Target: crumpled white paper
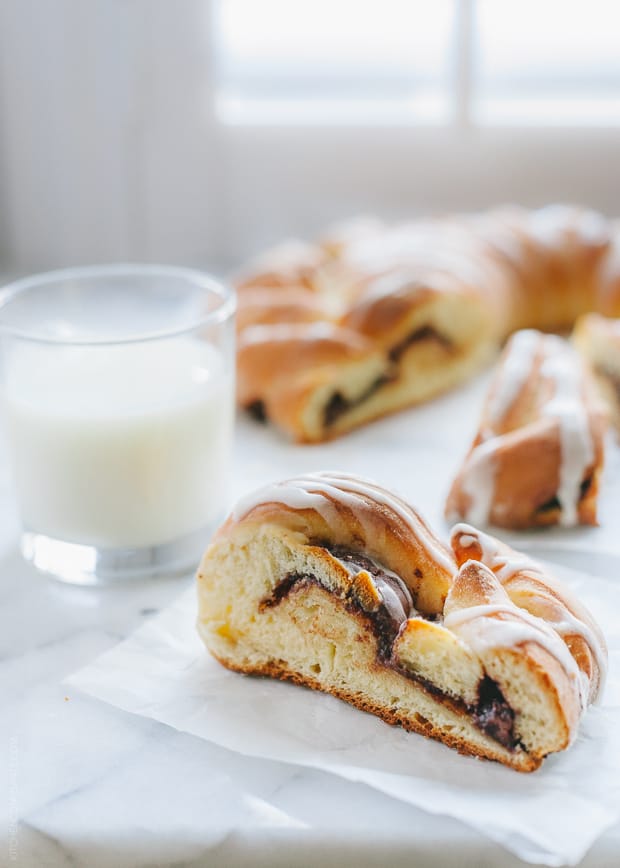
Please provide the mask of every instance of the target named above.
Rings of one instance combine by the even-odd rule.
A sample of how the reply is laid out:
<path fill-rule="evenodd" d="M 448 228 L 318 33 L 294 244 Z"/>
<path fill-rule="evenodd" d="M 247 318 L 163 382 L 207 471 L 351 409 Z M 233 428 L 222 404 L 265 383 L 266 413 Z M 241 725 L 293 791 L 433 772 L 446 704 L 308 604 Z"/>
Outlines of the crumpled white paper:
<path fill-rule="evenodd" d="M 193 588 L 119 645 L 71 677 L 67 683 L 127 711 L 149 717 L 243 754 L 317 768 L 367 785 L 430 812 L 456 817 L 525 860 L 552 866 L 577 863 L 600 834 L 620 818 L 620 687 L 617 674 L 620 657 L 620 590 L 610 582 L 561 568 L 552 570 L 567 582 L 591 609 L 605 630 L 610 649 L 611 673 L 602 704 L 588 710 L 576 742 L 569 751 L 548 758 L 539 771 L 524 775 L 493 763 L 462 757 L 444 746 L 387 724 L 330 696 L 283 683 L 238 675 L 223 668 L 207 654 L 195 631 L 196 603 Z"/>

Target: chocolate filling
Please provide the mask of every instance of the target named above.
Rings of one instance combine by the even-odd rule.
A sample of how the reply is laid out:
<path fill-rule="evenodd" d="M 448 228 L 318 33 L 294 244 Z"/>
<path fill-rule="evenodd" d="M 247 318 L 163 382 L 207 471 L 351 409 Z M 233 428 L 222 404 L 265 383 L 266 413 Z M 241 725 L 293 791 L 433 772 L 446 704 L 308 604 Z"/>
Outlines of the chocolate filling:
<path fill-rule="evenodd" d="M 342 393 L 338 391 L 333 394 L 324 409 L 323 419 L 325 428 L 330 426 L 347 411 L 363 403 L 384 385 L 395 380 L 396 376 L 392 374 L 381 374 L 361 395 L 354 399 L 346 399 Z"/>
<path fill-rule="evenodd" d="M 276 584 L 271 594 L 260 601 L 258 607 L 261 612 L 267 608 L 271 608 L 280 604 L 289 594 L 293 589 L 314 584 L 323 587 L 316 578 L 311 574 L 291 572 Z"/>
<path fill-rule="evenodd" d="M 479 685 L 479 699 L 478 704 L 473 714 L 473 718 L 475 725 L 492 738 L 510 750 L 515 749 L 516 741 L 514 733 L 514 723 L 515 715 L 513 710 L 506 701 L 497 683 L 487 676 L 484 676 Z"/>
<path fill-rule="evenodd" d="M 386 572 L 370 559 L 360 554 L 335 547 L 327 550 L 336 558 L 341 561 L 348 571 L 354 574 L 364 570 L 370 574 L 382 600 L 381 604 L 376 611 L 365 611 L 350 594 L 345 597 L 345 605 L 351 610 L 362 613 L 371 621 L 378 645 L 378 654 L 381 661 L 387 663 L 391 656 L 393 644 L 402 625 L 414 610 L 411 594 L 405 584 L 398 576 Z M 260 611 L 276 606 L 292 592 L 312 584 L 325 588 L 313 574 L 293 572 L 286 575 L 275 587 L 270 595 L 262 600 L 259 605 Z"/>
<path fill-rule="evenodd" d="M 343 563 L 350 573 L 356 574 L 365 570 L 372 576 L 373 582 L 383 602 L 375 612 L 366 612 L 372 622 L 378 645 L 378 653 L 381 660 L 388 662 L 391 656 L 393 644 L 403 624 L 408 618 L 414 608 L 411 593 L 401 578 L 385 571 L 371 559 L 359 553 L 350 551 L 339 545 L 328 549 L 332 555 Z"/>
<path fill-rule="evenodd" d="M 245 409 L 253 419 L 264 424 L 267 420 L 267 416 L 265 406 L 263 400 L 257 400 L 245 406 Z"/>
<path fill-rule="evenodd" d="M 324 423 L 325 427 L 331 426 L 345 411 L 351 407 L 352 402 L 347 400 L 340 392 L 334 393 L 325 407 L 324 412 Z"/>
<path fill-rule="evenodd" d="M 354 575 L 363 570 L 370 574 L 382 600 L 377 610 L 369 611 L 363 609 L 358 600 L 348 594 L 344 599 L 345 606 L 354 613 L 363 615 L 371 625 L 377 642 L 377 659 L 381 665 L 392 668 L 403 676 L 415 681 L 439 700 L 470 715 L 475 726 L 509 750 L 514 750 L 518 743 L 514 733 L 514 712 L 505 699 L 497 683 L 487 676 L 480 681 L 478 692 L 478 702 L 474 708 L 446 694 L 431 682 L 395 664 L 392 657 L 393 644 L 402 626 L 415 610 L 411 593 L 401 578 L 383 569 L 371 559 L 364 555 L 339 546 L 324 547 Z M 290 594 L 310 585 L 315 585 L 327 590 L 313 574 L 290 572 L 276 585 L 271 594 L 260 602 L 258 611 L 277 606 Z"/>
<path fill-rule="evenodd" d="M 323 415 L 324 427 L 329 428 L 346 412 L 358 406 L 367 400 L 377 391 L 385 385 L 398 379 L 398 371 L 394 371 L 380 375 L 361 395 L 353 399 L 348 399 L 339 391 L 334 392 L 324 408 Z M 453 342 L 441 334 L 432 327 L 427 325 L 417 329 L 399 343 L 392 347 L 388 353 L 388 359 L 393 363 L 398 363 L 403 355 L 409 347 L 419 342 L 431 340 L 436 342 L 450 352 L 454 347 Z M 264 402 L 258 399 L 245 406 L 245 410 L 258 422 L 267 422 L 268 418 Z"/>
<path fill-rule="evenodd" d="M 364 402 L 383 386 L 394 381 L 399 377 L 395 371 L 388 374 L 383 374 L 372 383 L 364 393 L 354 399 L 347 399 L 339 390 L 333 394 L 324 409 L 324 427 L 329 427 L 347 411 Z M 435 341 L 448 350 L 453 350 L 453 343 L 430 326 L 425 326 L 414 331 L 389 351 L 388 358 L 393 363 L 398 363 L 405 352 L 413 344 L 429 340 Z"/>

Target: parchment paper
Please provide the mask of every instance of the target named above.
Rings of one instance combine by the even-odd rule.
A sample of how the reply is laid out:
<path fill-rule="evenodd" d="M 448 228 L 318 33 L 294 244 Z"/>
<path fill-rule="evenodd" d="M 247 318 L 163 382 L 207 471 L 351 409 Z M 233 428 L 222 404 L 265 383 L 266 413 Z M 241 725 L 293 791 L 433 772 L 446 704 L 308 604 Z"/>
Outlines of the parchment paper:
<path fill-rule="evenodd" d="M 331 697 L 290 685 L 229 673 L 207 654 L 195 632 L 196 603 L 193 588 L 125 641 L 70 678 L 69 684 L 127 711 L 149 717 L 240 753 L 317 768 L 367 785 L 430 812 L 456 817 L 525 860 L 552 866 L 577 863 L 597 837 L 620 818 L 620 683 L 618 679 L 620 652 L 620 607 L 614 583 L 556 567 L 555 573 L 573 587 L 600 620 L 610 645 L 611 671 L 602 705 L 589 709 L 576 742 L 569 751 L 548 758 L 541 769 L 531 775 L 521 774 L 496 764 L 463 757 L 435 742 L 390 726 Z"/>

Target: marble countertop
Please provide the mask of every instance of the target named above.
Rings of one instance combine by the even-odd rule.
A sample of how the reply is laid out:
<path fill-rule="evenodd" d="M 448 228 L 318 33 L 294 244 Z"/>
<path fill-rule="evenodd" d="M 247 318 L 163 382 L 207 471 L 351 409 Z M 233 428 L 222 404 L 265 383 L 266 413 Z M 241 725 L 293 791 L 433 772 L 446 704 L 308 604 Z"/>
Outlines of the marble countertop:
<path fill-rule="evenodd" d="M 1 660 L 4 703 L 1 717 L 3 778 L 8 782 L 8 795 L 2 799 L 3 831 L 0 846 L 0 866 L 118 868 L 138 866 L 340 866 L 442 866 L 510 868 L 524 864 L 457 821 L 424 813 L 368 788 L 326 774 L 283 764 L 247 758 L 148 720 L 132 716 L 68 689 L 62 679 L 119 641 L 188 586 L 193 579 L 145 581 L 101 589 L 64 586 L 34 572 L 21 559 L 17 548 L 18 526 L 3 459 L 0 464 L 0 594 L 2 599 Z M 616 868 L 620 863 L 620 824 L 597 842 L 582 864 L 591 868 Z M 265 470 L 255 452 L 235 484 L 246 487 Z M 296 462 L 291 446 L 284 455 L 283 466 Z M 315 462 L 319 453 L 304 452 L 303 463 Z M 239 468 L 246 446 L 237 442 Z"/>

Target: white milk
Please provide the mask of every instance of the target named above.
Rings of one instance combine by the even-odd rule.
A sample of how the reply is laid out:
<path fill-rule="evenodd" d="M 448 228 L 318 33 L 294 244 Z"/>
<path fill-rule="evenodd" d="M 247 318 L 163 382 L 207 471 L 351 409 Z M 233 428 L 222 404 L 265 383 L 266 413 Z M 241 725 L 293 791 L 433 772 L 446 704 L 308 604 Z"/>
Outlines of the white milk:
<path fill-rule="evenodd" d="M 220 354 L 206 343 L 185 337 L 138 344 L 90 347 L 16 344 L 6 360 L 5 408 L 17 498 L 25 528 L 60 540 L 116 548 L 153 546 L 170 542 L 203 527 L 219 517 L 226 504 L 226 485 L 233 424 L 233 383 Z"/>

